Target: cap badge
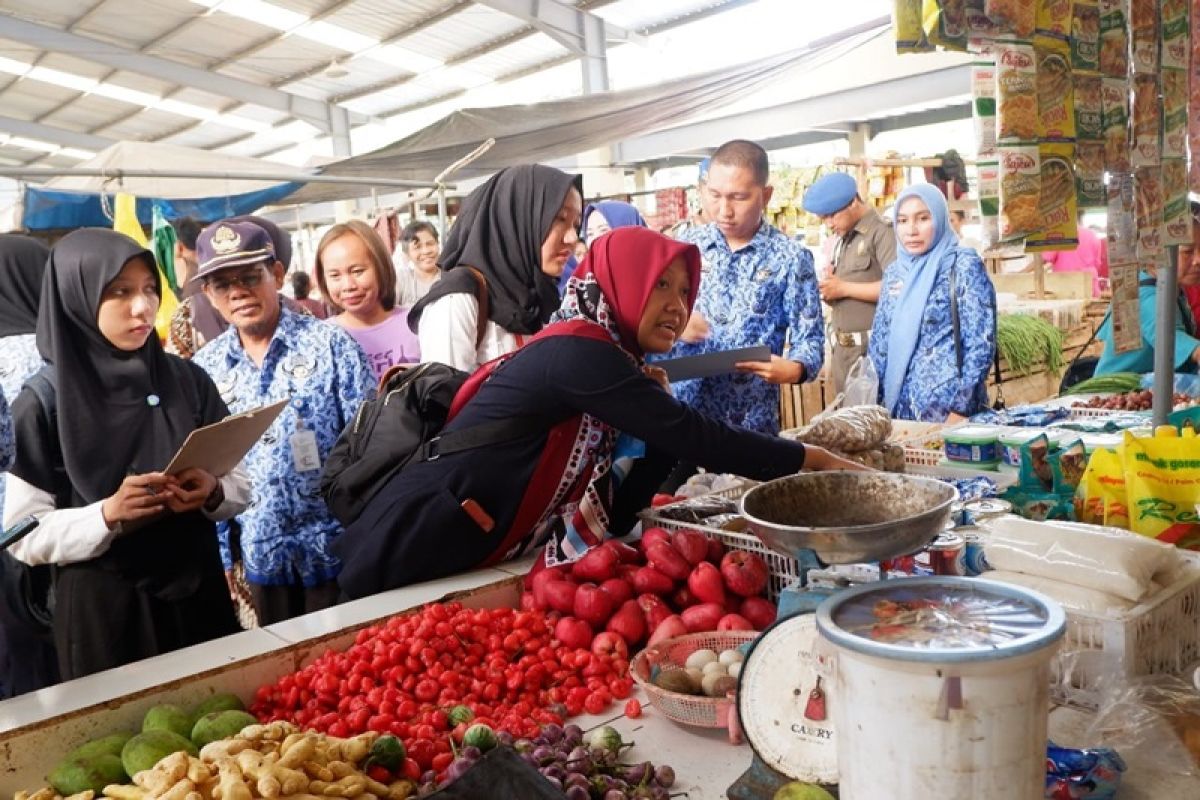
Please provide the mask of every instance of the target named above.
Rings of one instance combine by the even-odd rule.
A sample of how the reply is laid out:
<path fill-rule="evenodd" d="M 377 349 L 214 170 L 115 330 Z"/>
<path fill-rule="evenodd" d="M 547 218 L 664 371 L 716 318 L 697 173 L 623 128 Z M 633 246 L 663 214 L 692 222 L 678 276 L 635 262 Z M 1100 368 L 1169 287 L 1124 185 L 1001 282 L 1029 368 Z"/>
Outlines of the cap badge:
<path fill-rule="evenodd" d="M 222 225 L 215 232 L 212 238 L 211 242 L 214 252 L 219 255 L 223 255 L 235 252 L 241 247 L 241 236 L 230 227 Z"/>

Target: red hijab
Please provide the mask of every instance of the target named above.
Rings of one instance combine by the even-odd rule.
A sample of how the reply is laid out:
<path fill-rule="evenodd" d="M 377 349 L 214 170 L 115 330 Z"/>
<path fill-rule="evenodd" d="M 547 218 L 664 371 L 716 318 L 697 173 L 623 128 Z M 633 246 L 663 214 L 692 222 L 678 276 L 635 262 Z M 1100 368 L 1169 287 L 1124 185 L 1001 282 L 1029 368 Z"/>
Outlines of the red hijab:
<path fill-rule="evenodd" d="M 642 316 L 657 281 L 674 260 L 682 257 L 689 276 L 690 290 L 687 305 L 690 314 L 698 293 L 701 276 L 701 256 L 695 246 L 640 227 L 622 227 L 595 240 L 582 263 L 569 282 L 560 308 L 553 321 L 583 317 L 602 324 L 614 333 L 623 348 L 640 358 L 643 354 L 636 337 Z"/>

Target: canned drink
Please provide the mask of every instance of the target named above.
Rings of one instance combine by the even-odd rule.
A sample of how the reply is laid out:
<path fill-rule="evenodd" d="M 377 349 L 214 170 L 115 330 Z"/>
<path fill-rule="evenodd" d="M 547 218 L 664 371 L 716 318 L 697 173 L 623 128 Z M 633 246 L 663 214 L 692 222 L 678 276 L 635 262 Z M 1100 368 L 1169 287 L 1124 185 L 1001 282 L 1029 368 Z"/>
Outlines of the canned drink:
<path fill-rule="evenodd" d="M 969 526 L 977 524 L 988 519 L 1013 513 L 1013 507 L 1011 502 L 997 498 L 987 498 L 965 503 L 962 510 L 962 524 Z"/>
<path fill-rule="evenodd" d="M 991 569 L 986 559 L 983 546 L 983 538 L 981 532 L 973 528 L 959 530 L 964 539 L 964 558 L 965 574 L 972 577 L 977 576 Z"/>
<path fill-rule="evenodd" d="M 954 532 L 944 532 L 935 539 L 927 548 L 929 556 L 930 566 L 934 574 L 962 576 L 966 574 L 965 559 L 965 539 L 961 534 Z"/>
<path fill-rule="evenodd" d="M 899 572 L 907 574 L 914 574 L 916 566 L 914 556 L 908 555 L 881 561 L 880 566 L 885 573 L 890 572 Z"/>

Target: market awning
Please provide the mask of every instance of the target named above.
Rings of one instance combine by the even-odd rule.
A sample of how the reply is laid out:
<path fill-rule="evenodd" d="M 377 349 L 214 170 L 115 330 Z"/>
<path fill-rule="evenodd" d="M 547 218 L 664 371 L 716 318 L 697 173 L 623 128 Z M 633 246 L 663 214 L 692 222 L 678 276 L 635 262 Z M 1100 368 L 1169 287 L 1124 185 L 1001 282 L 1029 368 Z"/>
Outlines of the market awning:
<path fill-rule="evenodd" d="M 533 104 L 459 110 L 417 133 L 378 150 L 327 165 L 321 174 L 429 180 L 490 137 L 497 142 L 486 154 L 453 175 L 457 179 L 486 175 L 511 165 L 565 157 L 686 122 L 742 98 L 774 81 L 801 80 L 804 73 L 833 61 L 878 38 L 890 35 L 890 22 L 882 21 L 832 43 L 810 45 L 730 69 L 723 69 L 651 86 Z M 289 202 L 302 203 L 347 198 L 345 188 L 310 184 L 289 198 Z"/>

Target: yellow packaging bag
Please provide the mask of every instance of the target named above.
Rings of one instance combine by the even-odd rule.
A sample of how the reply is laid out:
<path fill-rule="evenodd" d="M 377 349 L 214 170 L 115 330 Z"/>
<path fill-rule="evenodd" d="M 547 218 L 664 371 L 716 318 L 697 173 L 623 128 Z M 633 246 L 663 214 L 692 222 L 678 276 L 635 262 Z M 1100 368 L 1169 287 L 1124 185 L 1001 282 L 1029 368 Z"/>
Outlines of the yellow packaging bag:
<path fill-rule="evenodd" d="M 1130 529 L 1137 533 L 1171 543 L 1185 549 L 1200 550 L 1200 512 L 1197 507 L 1200 502 L 1200 439 L 1190 427 L 1181 433 L 1171 426 L 1163 426 L 1154 436 L 1138 438 L 1126 433 L 1124 448 L 1125 483 L 1129 502 Z"/>
<path fill-rule="evenodd" d="M 1129 529 L 1129 514 L 1123 455 L 1124 446 L 1115 449 L 1098 448 L 1090 455 L 1087 467 L 1076 494 L 1076 517 L 1080 522 Z"/>

